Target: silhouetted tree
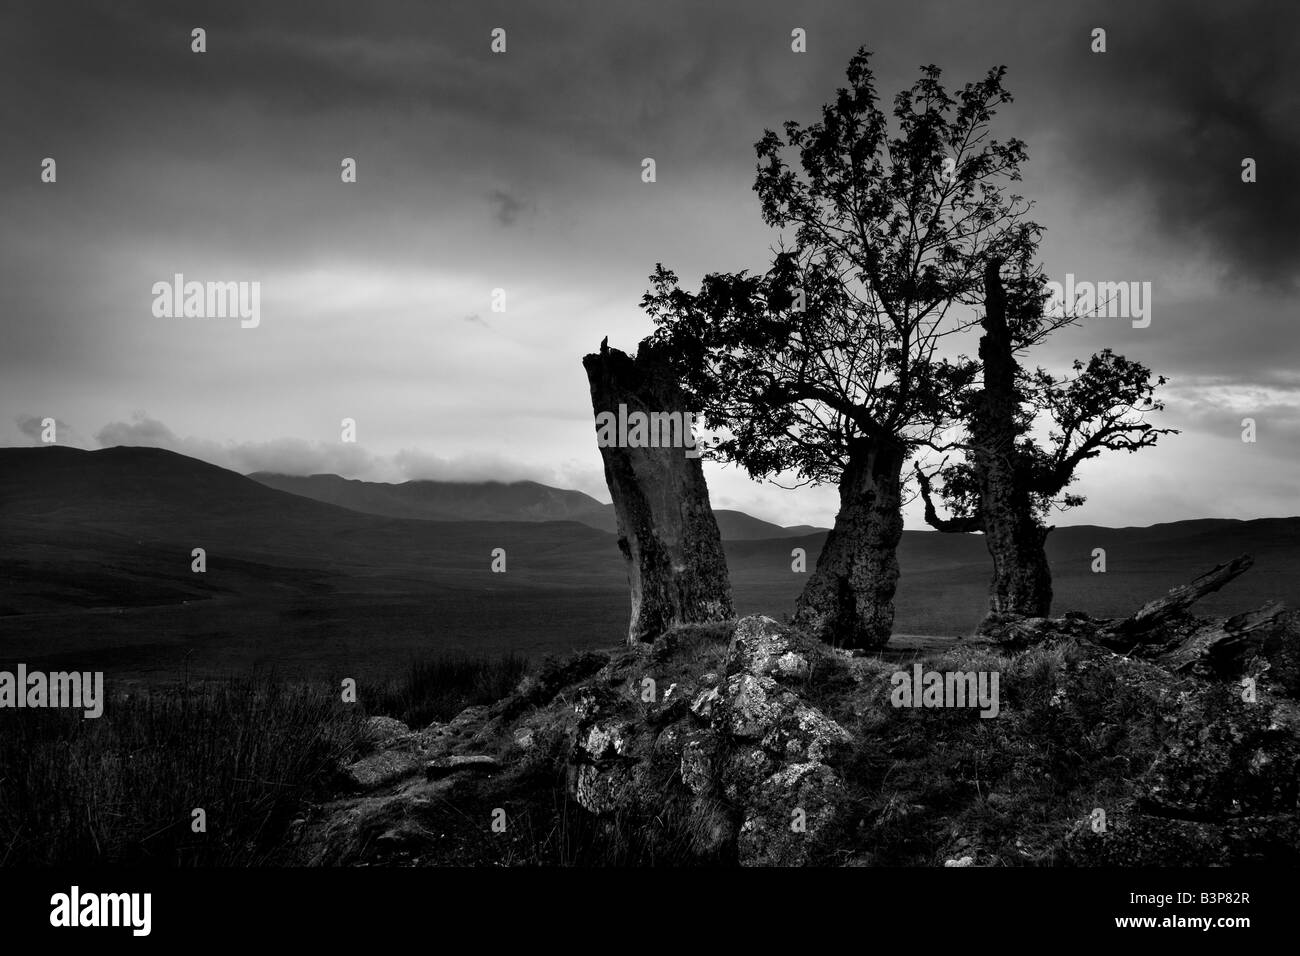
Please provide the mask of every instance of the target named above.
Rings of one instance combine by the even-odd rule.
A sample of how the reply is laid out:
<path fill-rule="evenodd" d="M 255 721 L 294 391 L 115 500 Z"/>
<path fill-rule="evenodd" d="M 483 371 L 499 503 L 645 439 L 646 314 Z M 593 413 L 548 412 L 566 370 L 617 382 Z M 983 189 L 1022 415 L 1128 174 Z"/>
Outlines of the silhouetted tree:
<path fill-rule="evenodd" d="M 1049 528 L 1044 520 L 1052 506 L 1070 507 L 1084 503 L 1082 496 L 1065 494 L 1080 464 L 1106 450 L 1135 451 L 1176 430 L 1156 428 L 1146 421 L 1146 414 L 1164 409 L 1153 393 L 1166 379 L 1152 381 L 1149 369 L 1105 348 L 1086 363 L 1075 361 L 1072 376 L 1057 378 L 1040 368 L 1028 375 L 1015 356 L 1070 320 L 1050 321 L 1044 314 L 1040 277 L 1022 274 L 1004 282 L 997 259 L 988 261 L 985 276 L 985 304 L 979 350 L 983 388 L 971 388 L 959 403 L 966 422 L 964 437 L 944 447 L 960 449 L 964 459 L 929 472 L 916 464 L 928 524 L 943 532 L 983 532 L 994 565 L 986 626 L 1003 615 L 1048 616 L 1052 599 L 1051 575 L 1044 545 Z M 932 496 L 935 477 L 942 481 L 942 495 L 951 510 L 951 517 L 940 517 Z M 1052 423 L 1046 449 L 1029 432 L 1043 416 Z"/>
<path fill-rule="evenodd" d="M 683 291 L 674 273 L 658 265 L 643 303 L 708 425 L 722 432 L 714 451 L 760 478 L 793 471 L 803 483 L 836 482 L 840 492 L 840 511 L 796 608 L 796 621 L 834 643 L 860 647 L 883 646 L 892 629 L 904 464 L 917 446 L 930 445 L 950 423 L 958 397 L 971 382 L 975 363 L 937 357 L 940 341 L 973 325 L 953 305 L 978 301 L 985 265 L 992 257 L 1026 265 L 1040 229 L 1023 218 L 1028 206 L 1018 195 L 1004 196 L 1003 184 L 1018 180 L 1024 143 L 992 141 L 989 126 L 998 106 L 1009 101 L 1000 67 L 952 96 L 943 88 L 937 66 L 924 67 L 916 83 L 893 99 L 893 131 L 877 100 L 867 51 L 859 50 L 847 68 L 848 83 L 811 127 L 786 122 L 784 139 L 770 129 L 756 145 L 759 162 L 755 185 L 766 224 L 786 232 L 766 274 L 715 273 L 705 276 L 698 294 Z M 798 153 L 797 172 L 783 158 L 789 149 Z"/>

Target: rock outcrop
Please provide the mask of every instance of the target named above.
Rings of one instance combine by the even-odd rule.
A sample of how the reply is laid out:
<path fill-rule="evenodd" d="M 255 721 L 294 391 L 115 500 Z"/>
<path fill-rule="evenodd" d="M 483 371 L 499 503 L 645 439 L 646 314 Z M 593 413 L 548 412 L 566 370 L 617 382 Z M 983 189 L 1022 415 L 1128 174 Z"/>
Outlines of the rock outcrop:
<path fill-rule="evenodd" d="M 737 624 L 718 671 L 674 683 L 672 694 L 648 703 L 638 694 L 653 666 L 612 669 L 604 675 L 609 693 L 589 693 L 575 705 L 579 718 L 570 776 L 577 801 L 592 813 L 636 812 L 653 815 L 664 803 L 669 786 L 680 786 L 681 811 L 713 824 L 701 837 L 700 850 L 717 852 L 742 864 L 798 865 L 806 862 L 823 828 L 833 817 L 844 792 L 834 764 L 852 741 L 850 733 L 805 700 L 801 693 L 815 667 L 844 666 L 828 647 L 767 617 L 748 617 Z"/>
<path fill-rule="evenodd" d="M 307 813 L 294 830 L 303 862 L 340 864 L 682 863 L 744 865 L 1128 865 L 1300 863 L 1300 618 L 1281 609 L 1207 622 L 1187 614 L 1188 595 L 1225 576 L 1218 570 L 1129 619 L 1101 622 L 1085 616 L 1005 619 L 995 633 L 934 651 L 923 666 L 936 672 L 997 672 L 1002 697 L 994 720 L 965 707 L 901 708 L 891 695 L 901 665 L 841 650 L 767 617 L 672 628 L 653 641 L 546 663 L 504 699 L 418 731 L 388 718 L 372 718 L 366 729 L 372 751 L 343 768 L 349 792 Z"/>

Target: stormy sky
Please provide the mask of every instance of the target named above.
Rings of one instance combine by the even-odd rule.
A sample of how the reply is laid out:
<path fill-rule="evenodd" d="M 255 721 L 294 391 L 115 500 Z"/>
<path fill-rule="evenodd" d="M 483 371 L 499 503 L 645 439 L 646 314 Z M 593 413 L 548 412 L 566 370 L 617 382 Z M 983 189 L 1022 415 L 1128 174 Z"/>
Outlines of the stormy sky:
<path fill-rule="evenodd" d="M 629 352 L 652 327 L 638 303 L 657 261 L 675 270 L 689 288 L 707 271 L 765 268 L 776 236 L 763 225 L 753 190 L 755 140 L 788 119 L 814 121 L 859 45 L 873 51 L 878 87 L 886 101 L 933 61 L 954 88 L 1003 63 L 1015 100 L 997 118 L 996 135 L 1026 140 L 1030 156 L 1020 188 L 1047 231 L 1041 254 L 1050 277 L 1152 283 L 1151 325 L 1097 318 L 1062 332 L 1033 359 L 1055 370 L 1108 346 L 1170 378 L 1162 424 L 1183 430 L 1156 449 L 1087 462 L 1076 489 L 1090 500 L 1056 522 L 1134 526 L 1201 516 L 1250 517 L 1297 514 L 1295 461 L 1300 450 L 1300 334 L 1296 334 L 1300 241 L 1300 15 L 1291 3 L 777 2 L 729 3 L 6 3 L 0 17 L 0 332 L 0 445 L 38 444 L 41 418 L 57 418 L 60 442 L 87 448 L 138 443 L 172 448 L 240 471 L 331 472 L 370 480 L 530 478 L 606 499 L 581 357 L 605 337 Z M 261 282 L 261 325 L 245 330 L 237 320 L 155 317 L 152 286 L 179 273 L 192 280 Z M 783 490 L 709 464 L 713 502 L 785 524 L 833 520 L 835 489 Z M 358 443 L 340 442 L 342 418 L 356 419 Z M 357 183 L 339 181 L 344 157 L 357 160 Z M 191 53 L 192 28 L 206 29 L 207 53 Z M 1258 182 L 1241 182 L 1242 158 L 1256 159 Z M 57 183 L 41 183 L 43 158 L 57 160 Z M 642 158 L 656 159 L 657 183 L 641 182 Z M 807 53 L 790 51 L 793 28 L 807 30 Z M 1241 442 L 1242 418 L 1257 420 L 1257 442 Z M 492 54 L 490 32 L 506 29 L 507 52 Z M 1107 52 L 1090 51 L 1095 27 L 1107 30 Z M 492 289 L 506 290 L 506 311 L 492 311 Z"/>

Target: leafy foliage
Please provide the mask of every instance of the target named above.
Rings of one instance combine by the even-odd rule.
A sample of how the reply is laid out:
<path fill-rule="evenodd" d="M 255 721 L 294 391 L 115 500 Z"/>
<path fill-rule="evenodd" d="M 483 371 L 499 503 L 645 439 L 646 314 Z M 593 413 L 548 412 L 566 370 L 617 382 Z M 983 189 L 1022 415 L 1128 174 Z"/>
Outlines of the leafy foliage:
<path fill-rule="evenodd" d="M 1001 67 L 952 95 L 942 86 L 939 68 L 930 65 L 893 103 L 891 123 L 879 104 L 867 51 L 859 50 L 847 68 L 848 83 L 812 126 L 786 122 L 783 136 L 769 129 L 758 142 L 756 188 L 765 222 L 783 233 L 767 273 L 710 273 L 696 294 L 682 290 L 673 271 L 658 265 L 642 304 L 658 325 L 653 340 L 664 348 L 710 426 L 723 432 L 713 450 L 758 478 L 789 470 L 812 483 L 837 480 L 858 441 L 894 441 L 910 447 L 930 440 L 947 426 L 959 392 L 972 380 L 973 362 L 938 356 L 939 342 L 971 325 L 953 312 L 954 304 L 973 301 L 985 262 L 992 256 L 1027 265 L 1040 229 L 1024 219 L 1029 204 L 1003 189 L 1019 179 L 1024 143 L 990 139 L 989 125 L 999 105 L 1010 101 Z M 796 153 L 797 169 L 786 159 Z"/>

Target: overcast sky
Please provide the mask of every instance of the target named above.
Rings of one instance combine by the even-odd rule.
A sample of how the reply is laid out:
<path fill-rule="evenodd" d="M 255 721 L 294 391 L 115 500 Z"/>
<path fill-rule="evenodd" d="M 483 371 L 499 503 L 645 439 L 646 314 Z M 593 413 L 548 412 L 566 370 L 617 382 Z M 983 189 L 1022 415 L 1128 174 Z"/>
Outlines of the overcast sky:
<path fill-rule="evenodd" d="M 1077 489 L 1090 500 L 1057 522 L 1132 525 L 1205 516 L 1295 515 L 1300 433 L 1300 188 L 1300 17 L 1294 4 L 744 2 L 730 3 L 6 3 L 0 17 L 0 323 L 0 445 L 36 444 L 42 417 L 60 421 L 59 442 L 89 448 L 125 443 L 166 446 L 244 472 L 262 469 L 386 480 L 529 478 L 607 498 L 581 359 L 605 337 L 629 352 L 652 327 L 638 304 L 656 262 L 665 262 L 692 288 L 706 271 L 764 268 L 775 236 L 763 225 L 753 187 L 756 139 L 787 120 L 815 121 L 858 45 L 873 51 L 879 89 L 886 102 L 932 61 L 954 88 L 1003 63 L 1015 101 L 998 117 L 996 135 L 1025 139 L 1030 156 L 1022 189 L 1047 231 L 1042 256 L 1051 277 L 1153 283 L 1151 326 L 1100 318 L 1061 333 L 1035 360 L 1056 370 L 1107 345 L 1171 378 L 1163 423 L 1184 430 L 1157 449 L 1086 463 Z M 261 324 L 153 316 L 153 283 L 185 278 L 261 282 Z M 785 524 L 832 522 L 835 489 L 787 492 L 708 465 L 712 501 Z M 341 418 L 357 420 L 358 444 L 340 442 Z M 1242 158 L 1258 161 L 1258 183 L 1241 183 Z M 357 159 L 358 182 L 340 182 L 342 158 Z M 489 51 L 492 28 L 507 30 L 507 53 Z M 192 28 L 207 29 L 207 53 L 191 53 Z M 1090 52 L 1092 28 L 1107 30 L 1107 53 Z M 1258 442 L 1241 442 L 1241 419 L 1256 418 Z M 39 181 L 44 157 L 57 160 L 57 183 Z M 793 28 L 807 30 L 807 54 L 790 51 Z M 642 158 L 656 159 L 657 183 L 640 181 Z M 506 312 L 490 310 L 494 287 L 506 289 Z"/>

